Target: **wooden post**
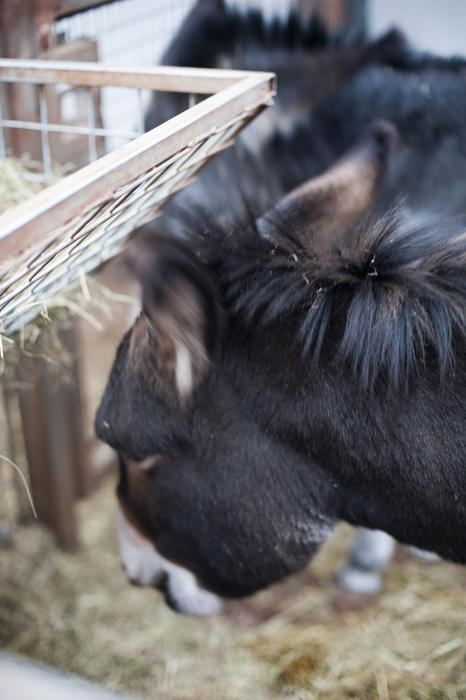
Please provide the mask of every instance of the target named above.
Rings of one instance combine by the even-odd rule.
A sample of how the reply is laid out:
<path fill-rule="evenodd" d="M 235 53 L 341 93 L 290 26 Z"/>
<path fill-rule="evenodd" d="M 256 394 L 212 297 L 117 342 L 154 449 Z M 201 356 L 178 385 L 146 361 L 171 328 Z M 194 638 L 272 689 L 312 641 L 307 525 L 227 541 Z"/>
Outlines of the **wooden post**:
<path fill-rule="evenodd" d="M 69 358 L 68 374 L 69 380 L 63 388 L 63 395 L 68 447 L 73 478 L 74 493 L 76 498 L 80 499 L 88 495 L 92 488 L 93 482 L 91 471 L 90 455 L 85 436 L 85 407 L 81 399 L 82 395 L 81 376 L 79 361 L 79 342 L 78 323 L 73 323 L 69 328 L 60 330 L 60 337 L 63 347 L 67 350 Z"/>
<path fill-rule="evenodd" d="M 77 534 L 73 507 L 76 495 L 76 459 L 82 459 L 85 465 L 85 457 L 76 452 L 76 437 L 73 433 L 74 428 L 69 419 L 71 398 L 69 394 L 70 390 L 63 378 L 58 378 L 56 366 L 41 357 L 24 356 L 21 360 L 18 370 L 18 374 L 24 388 L 19 393 L 25 444 L 29 467 L 32 492 L 39 518 L 54 531 L 61 547 L 67 551 L 74 551 L 77 547 Z M 41 341 L 42 350 L 47 347 L 47 334 L 45 331 Z"/>
<path fill-rule="evenodd" d="M 51 3 L 44 0 L 0 0 L 0 45 L 2 56 L 10 58 L 37 58 L 44 40 L 39 29 L 38 17 L 41 23 L 45 21 L 45 15 Z M 36 85 L 14 83 L 5 87 L 6 97 L 4 103 L 7 118 L 31 121 L 39 121 L 39 113 L 38 90 Z M 41 160 L 41 142 L 39 133 L 26 130 L 11 129 L 7 135 L 7 147 L 16 155 L 28 154 L 35 160 Z M 49 8 L 48 13 L 50 20 L 44 25 L 51 28 L 53 14 Z"/>
<path fill-rule="evenodd" d="M 2 425 L 6 431 L 4 442 L 6 449 L 5 453 L 8 458 L 21 467 L 26 464 L 23 445 L 19 445 L 21 439 L 20 430 L 21 422 L 19 414 L 19 409 L 16 390 L 11 386 L 11 382 L 7 378 L 3 377 L 2 384 L 0 390 L 3 400 L 3 404 L 5 419 Z M 13 473 L 13 486 L 16 498 L 16 516 L 18 521 L 23 524 L 30 523 L 33 519 L 33 512 L 24 485 L 21 481 L 16 473 Z"/>

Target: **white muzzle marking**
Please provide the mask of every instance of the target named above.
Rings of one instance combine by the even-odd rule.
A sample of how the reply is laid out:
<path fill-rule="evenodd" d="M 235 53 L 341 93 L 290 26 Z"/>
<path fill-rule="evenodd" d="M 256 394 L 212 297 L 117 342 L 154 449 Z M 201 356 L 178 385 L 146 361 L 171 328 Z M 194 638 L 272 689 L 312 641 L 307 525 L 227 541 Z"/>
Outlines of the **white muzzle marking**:
<path fill-rule="evenodd" d="M 167 576 L 167 592 L 174 605 L 179 612 L 195 615 L 204 615 L 215 614 L 221 610 L 223 603 L 221 598 L 199 586 L 195 577 L 190 571 L 169 561 L 159 554 L 152 543 L 144 537 L 129 523 L 120 506 L 118 506 L 117 517 L 117 526 L 121 557 L 128 577 L 132 581 L 141 585 L 157 585 Z"/>

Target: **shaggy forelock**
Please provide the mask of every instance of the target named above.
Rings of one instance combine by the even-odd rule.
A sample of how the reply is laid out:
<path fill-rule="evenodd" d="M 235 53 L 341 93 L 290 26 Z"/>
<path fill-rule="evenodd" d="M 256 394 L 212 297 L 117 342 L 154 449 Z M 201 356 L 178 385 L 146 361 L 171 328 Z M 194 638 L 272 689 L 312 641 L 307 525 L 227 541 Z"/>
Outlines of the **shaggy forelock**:
<path fill-rule="evenodd" d="M 454 368 L 454 338 L 458 335 L 464 340 L 466 331 L 466 218 L 458 217 L 439 223 L 416 225 L 405 211 L 396 209 L 383 216 L 362 221 L 357 227 L 327 241 L 321 233 L 306 229 L 286 230 L 286 222 L 277 219 L 269 236 L 264 238 L 250 220 L 239 230 L 221 230 L 204 220 L 201 236 L 193 234 L 198 253 L 214 271 L 229 311 L 238 321 L 251 328 L 276 323 L 289 316 L 297 319 L 294 341 L 301 344 L 303 354 L 318 363 L 321 359 L 323 345 L 337 320 L 340 331 L 332 341 L 332 360 L 348 363 L 364 389 L 370 389 L 383 372 L 389 384 L 397 387 L 408 380 L 411 374 L 434 362 L 441 380 Z"/>

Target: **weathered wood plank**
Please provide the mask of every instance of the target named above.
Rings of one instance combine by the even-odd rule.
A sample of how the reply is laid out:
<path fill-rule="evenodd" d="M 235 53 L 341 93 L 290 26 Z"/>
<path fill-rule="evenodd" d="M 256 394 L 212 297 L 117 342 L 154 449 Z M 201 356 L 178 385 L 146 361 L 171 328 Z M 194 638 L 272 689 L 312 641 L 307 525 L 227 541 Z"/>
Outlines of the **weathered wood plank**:
<path fill-rule="evenodd" d="M 103 64 L 90 65 L 80 61 L 39 61 L 0 59 L 0 79 L 5 80 L 31 82 L 46 84 L 66 83 L 72 85 L 104 87 L 103 86 L 136 88 L 198 94 L 213 94 L 247 77 L 251 77 L 252 72 L 232 70 L 163 66 L 148 67 L 107 65 Z"/>
<path fill-rule="evenodd" d="M 69 400 L 69 387 L 56 376 L 56 367 L 39 356 L 33 357 L 23 356 L 17 372 L 24 387 L 19 394 L 25 444 L 33 498 L 40 520 L 54 532 L 61 547 L 67 551 L 75 551 L 78 542 L 74 512 L 75 492 L 74 459 L 75 440 L 71 437 L 75 426 L 70 420 L 67 408 Z M 42 345 L 46 348 L 46 332 L 42 340 Z"/>

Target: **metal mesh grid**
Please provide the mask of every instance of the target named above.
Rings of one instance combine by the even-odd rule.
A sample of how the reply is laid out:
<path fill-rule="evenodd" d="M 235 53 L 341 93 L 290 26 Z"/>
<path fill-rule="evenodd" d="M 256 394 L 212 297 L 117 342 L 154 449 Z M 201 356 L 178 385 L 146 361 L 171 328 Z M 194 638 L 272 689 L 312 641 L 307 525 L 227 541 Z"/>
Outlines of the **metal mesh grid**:
<path fill-rule="evenodd" d="M 4 131 L 10 129 L 34 131 L 40 133 L 41 147 L 41 160 L 43 167 L 42 177 L 38 172 L 32 179 L 48 181 L 53 171 L 53 163 L 56 159 L 50 135 L 76 135 L 87 136 L 87 162 L 92 162 L 105 152 L 111 151 L 144 133 L 144 110 L 149 101 L 150 90 L 105 87 L 100 88 L 99 101 L 118 105 L 130 99 L 135 107 L 131 113 L 131 119 L 121 119 L 121 114 L 116 113 L 116 119 L 104 119 L 104 125 L 99 125 L 96 110 L 96 97 L 95 88 L 78 88 L 85 103 L 87 123 L 74 124 L 71 117 L 68 123 L 55 123 L 49 120 L 46 96 L 43 85 L 37 85 L 37 97 L 39 121 L 12 119 L 3 119 L 2 96 L 0 94 L 0 158 L 6 157 L 8 151 Z M 65 96 L 72 95 L 76 99 L 76 88 L 73 92 L 62 89 L 61 94 Z M 62 115 L 63 121 L 67 121 L 66 104 Z M 100 138 L 100 147 L 96 146 Z M 70 163 L 68 167 L 72 168 L 74 164 Z M 2 86 L 0 77 L 0 90 Z"/>
<path fill-rule="evenodd" d="M 164 68 L 125 74 L 121 69 L 81 64 L 54 64 L 55 69 L 41 62 L 6 61 L 0 61 L 0 80 L 24 80 L 41 84 L 67 80 L 75 84 L 83 83 L 89 88 L 98 84 L 125 84 L 140 89 L 152 83 L 155 89 L 216 93 L 171 120 L 89 165 L 0 217 L 0 334 L 10 335 L 45 309 L 48 300 L 71 283 L 117 253 L 135 227 L 154 217 L 173 195 L 192 180 L 203 165 L 218 152 L 232 143 L 237 133 L 270 102 L 274 91 L 273 74 Z M 42 110 L 40 128 L 46 143 L 51 128 Z M 89 127 L 89 137 L 101 132 Z"/>

